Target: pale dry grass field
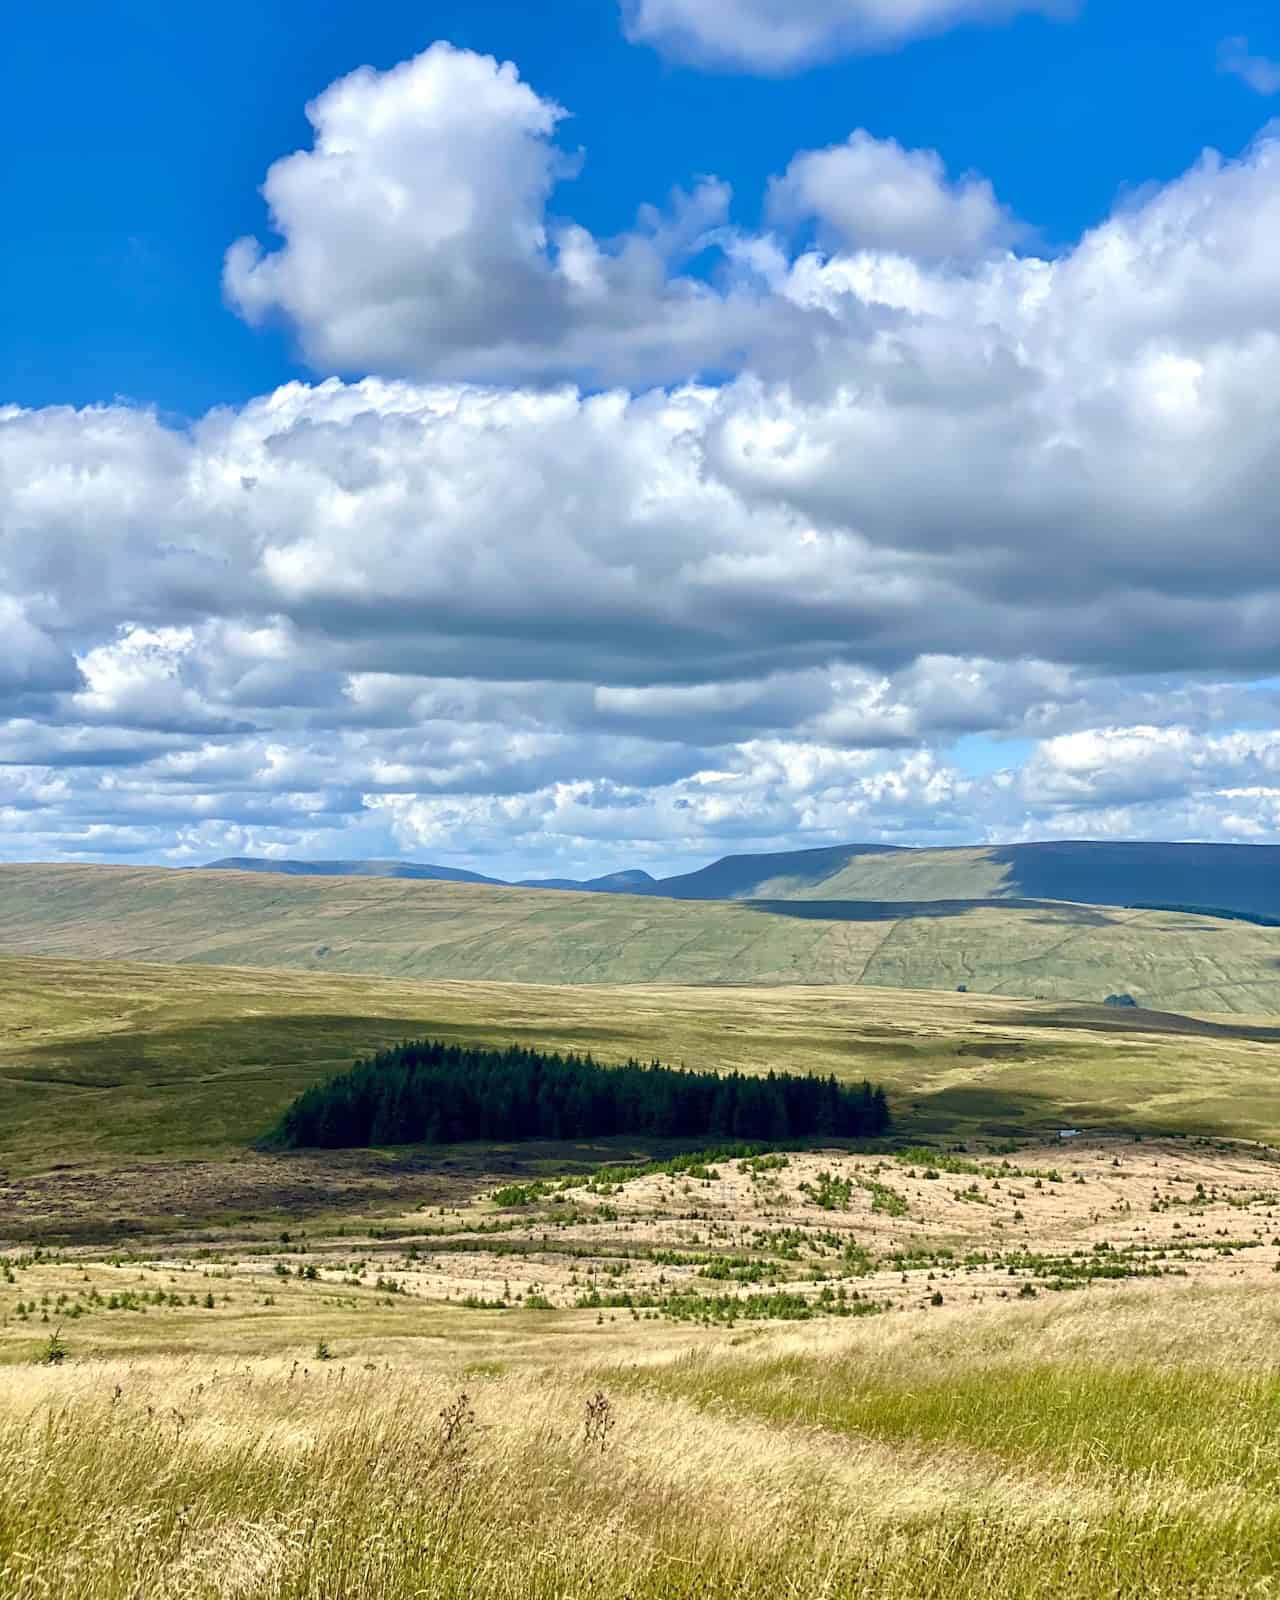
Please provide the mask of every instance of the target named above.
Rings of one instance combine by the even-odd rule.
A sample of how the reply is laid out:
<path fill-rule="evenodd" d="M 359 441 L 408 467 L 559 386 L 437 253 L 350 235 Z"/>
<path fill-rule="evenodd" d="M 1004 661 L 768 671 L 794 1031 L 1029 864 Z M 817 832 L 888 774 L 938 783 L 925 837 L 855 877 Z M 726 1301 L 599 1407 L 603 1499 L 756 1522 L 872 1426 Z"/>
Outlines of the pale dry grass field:
<path fill-rule="evenodd" d="M 1234 1141 L 1111 1137 L 985 1148 L 905 1147 L 877 1154 L 842 1149 L 775 1152 L 746 1157 L 682 1156 L 662 1164 L 600 1168 L 593 1177 L 527 1178 L 482 1189 L 469 1202 L 309 1217 L 277 1233 L 260 1223 L 207 1227 L 113 1247 L 14 1248 L 0 1255 L 0 1360 L 31 1360 L 54 1327 L 94 1357 L 140 1348 L 266 1352 L 321 1337 L 340 1350 L 373 1337 L 527 1345 L 546 1333 L 576 1339 L 589 1324 L 679 1322 L 691 1327 L 856 1316 L 962 1302 L 982 1307 L 1159 1280 L 1274 1288 L 1280 1268 L 1280 1152 Z"/>
<path fill-rule="evenodd" d="M 464 1342 L 430 1356 L 400 1346 L 360 1360 L 147 1355 L 0 1370 L 0 1593 L 71 1600 L 314 1600 L 481 1596 L 658 1600 L 665 1596 L 1094 1597 L 1275 1595 L 1280 1578 L 1277 1297 L 1242 1289 L 1165 1283 L 1007 1308 L 997 1320 L 968 1307 L 759 1332 L 748 1345 L 694 1339 L 669 1325 L 638 1350 L 634 1328 L 588 1352 L 544 1344 L 541 1361 L 476 1364 Z"/>
<path fill-rule="evenodd" d="M 1272 1149 L 1219 1140 L 1103 1138 L 1038 1146 L 796 1152 L 678 1161 L 673 1169 L 510 1184 L 464 1203 L 300 1223 L 273 1238 L 238 1228 L 128 1251 L 12 1249 L 0 1258 L 0 1591 L 19 1600 L 409 1600 L 410 1596 L 649 1600 L 683 1596 L 966 1599 L 1280 1595 L 1280 1158 Z"/>
<path fill-rule="evenodd" d="M 10 1252 L 0 1293 L 1 1593 L 80 1596 L 735 1595 L 1271 1594 L 1280 1479 L 1275 1155 L 1222 1141 L 1102 1141 L 1012 1152 L 791 1153 L 583 1184 L 344 1224 L 249 1247 L 235 1236 L 150 1257 Z M 875 1309 L 854 1318 L 820 1299 L 834 1288 Z M 601 1392 L 609 1406 L 589 1437 L 587 1403 Z M 55 1335 L 67 1354 L 60 1367 L 37 1364 Z M 532 1284 L 549 1308 L 529 1308 Z"/>
<path fill-rule="evenodd" d="M 383 1344 L 466 1344 L 502 1360 L 527 1360 L 544 1342 L 585 1352 L 630 1324 L 646 1348 L 660 1324 L 748 1331 L 780 1321 L 868 1318 L 962 1304 L 1000 1316 L 1010 1303 L 1097 1294 L 1165 1281 L 1274 1291 L 1280 1274 L 1280 1155 L 1269 1147 L 1216 1140 L 1095 1138 L 1016 1148 L 904 1148 L 876 1155 L 845 1150 L 774 1152 L 751 1157 L 686 1156 L 646 1169 L 607 1167 L 593 1176 L 521 1180 L 482 1191 L 469 1202 L 306 1219 L 274 1234 L 259 1224 L 208 1228 L 113 1248 L 13 1249 L 0 1256 L 0 1361 L 31 1362 L 56 1330 L 77 1357 L 102 1358 L 138 1350 L 261 1355 L 323 1343 L 343 1358 Z"/>

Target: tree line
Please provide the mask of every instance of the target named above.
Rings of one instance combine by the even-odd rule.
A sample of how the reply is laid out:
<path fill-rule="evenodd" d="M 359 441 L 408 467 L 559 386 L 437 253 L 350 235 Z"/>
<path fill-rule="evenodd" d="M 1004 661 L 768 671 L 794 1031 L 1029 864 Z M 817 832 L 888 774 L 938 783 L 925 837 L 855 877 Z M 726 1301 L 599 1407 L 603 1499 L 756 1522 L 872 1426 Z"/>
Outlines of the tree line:
<path fill-rule="evenodd" d="M 763 1076 L 680 1069 L 630 1059 L 622 1066 L 601 1065 L 590 1055 L 548 1053 L 515 1045 L 502 1051 L 429 1040 L 399 1045 L 304 1091 L 286 1111 L 267 1142 L 289 1148 L 346 1148 L 413 1143 L 446 1143 L 472 1140 L 569 1139 L 631 1134 L 678 1138 L 708 1135 L 773 1141 L 816 1136 L 865 1137 L 885 1133 L 891 1118 L 883 1089 L 866 1082 L 846 1086 L 831 1077 L 770 1072 Z"/>

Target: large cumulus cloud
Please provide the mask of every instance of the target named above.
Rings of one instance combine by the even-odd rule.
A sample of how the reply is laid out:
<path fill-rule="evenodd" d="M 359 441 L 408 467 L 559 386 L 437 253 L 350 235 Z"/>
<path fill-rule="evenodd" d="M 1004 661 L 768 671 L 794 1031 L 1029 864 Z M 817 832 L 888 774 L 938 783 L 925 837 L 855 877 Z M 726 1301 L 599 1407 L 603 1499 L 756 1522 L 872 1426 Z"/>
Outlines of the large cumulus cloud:
<path fill-rule="evenodd" d="M 760 337 L 761 300 L 749 283 L 726 282 L 720 292 L 678 269 L 715 242 L 727 219 L 729 189 L 710 179 L 674 196 L 666 211 L 643 207 L 633 232 L 602 242 L 580 226 L 548 215 L 551 191 L 574 171 L 576 160 L 554 137 L 566 113 L 523 82 L 513 65 L 440 44 L 386 73 L 363 68 L 329 87 L 307 107 L 315 143 L 273 164 L 263 190 L 281 246 L 266 252 L 254 238 L 236 240 L 227 253 L 223 283 L 229 300 L 252 322 L 280 314 L 295 324 L 307 359 L 320 370 L 512 379 L 577 374 L 644 384 L 724 366 Z M 779 339 L 798 317 L 782 305 L 767 308 Z M 726 256 L 725 279 L 736 276 Z"/>

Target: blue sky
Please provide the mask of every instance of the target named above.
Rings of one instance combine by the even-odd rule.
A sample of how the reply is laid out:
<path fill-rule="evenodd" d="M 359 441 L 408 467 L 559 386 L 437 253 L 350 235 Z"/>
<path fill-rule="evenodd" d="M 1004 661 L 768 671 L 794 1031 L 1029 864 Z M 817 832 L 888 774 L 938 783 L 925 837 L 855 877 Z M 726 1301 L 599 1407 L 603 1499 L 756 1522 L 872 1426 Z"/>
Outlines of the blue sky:
<path fill-rule="evenodd" d="M 1280 19 L 1271 5 L 930 0 L 931 30 L 902 29 L 897 0 L 627 0 L 386 4 L 368 7 L 232 0 L 216 9 L 109 0 L 21 11 L 8 21 L 0 100 L 7 149 L 2 280 L 13 311 L 0 342 L 0 621 L 0 855 L 182 862 L 228 852 L 431 855 L 498 873 L 680 867 L 714 853 L 868 837 L 923 843 L 1040 835 L 1275 838 L 1280 798 L 1270 397 L 1279 387 L 1280 163 L 1268 124 L 1280 106 Z M 803 49 L 783 24 L 805 11 Z M 371 67 L 351 96 L 330 86 Z"/>
<path fill-rule="evenodd" d="M 3 246 L 11 297 L 23 308 L 0 353 L 0 392 L 24 405 L 81 404 L 124 396 L 190 416 L 305 374 L 284 331 L 252 331 L 223 308 L 218 277 L 227 240 L 264 229 L 259 183 L 272 159 L 307 142 L 305 102 L 354 66 L 390 67 L 438 39 L 517 62 L 526 79 L 574 113 L 565 141 L 585 148 L 585 167 L 561 195 L 576 217 L 601 236 L 628 228 L 638 205 L 708 172 L 732 183 L 744 218 L 757 218 L 765 182 L 798 150 L 833 144 L 856 126 L 942 153 L 952 171 L 982 171 L 1007 203 L 1057 247 L 1104 217 L 1124 189 L 1175 177 L 1207 146 L 1235 154 L 1257 133 L 1267 105 L 1235 78 L 1216 71 L 1218 42 L 1235 35 L 1280 58 L 1280 16 L 1273 5 L 1247 0 L 1211 7 L 1146 0 L 1086 4 L 1071 24 L 1026 15 L 1003 27 L 963 27 L 901 50 L 835 61 L 779 79 L 694 70 L 627 43 L 609 0 L 499 0 L 300 6 L 296 0 L 231 0 L 217 7 L 175 7 L 160 0 L 106 0 L 67 7 L 23 7 L 7 21 L 0 110 L 7 148 L 24 152 L 8 174 Z"/>

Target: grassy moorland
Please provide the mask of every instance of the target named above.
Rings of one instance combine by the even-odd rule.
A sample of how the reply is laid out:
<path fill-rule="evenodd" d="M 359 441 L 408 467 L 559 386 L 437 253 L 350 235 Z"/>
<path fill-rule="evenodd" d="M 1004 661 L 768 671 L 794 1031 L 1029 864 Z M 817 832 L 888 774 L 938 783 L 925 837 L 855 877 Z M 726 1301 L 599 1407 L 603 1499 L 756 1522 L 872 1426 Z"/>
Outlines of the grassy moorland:
<path fill-rule="evenodd" d="M 1268 1029 L 1096 1007 L 1057 1006 L 970 995 L 831 987 L 742 989 L 659 986 L 557 987 L 491 983 L 411 983 L 303 973 L 0 957 L 0 1174 L 163 1157 L 171 1162 L 240 1158 L 302 1088 L 389 1044 L 426 1035 L 502 1046 L 512 1042 L 593 1052 L 603 1060 L 658 1056 L 691 1067 L 833 1073 L 843 1080 L 884 1082 L 904 1134 L 1032 1133 L 1068 1123 L 1088 1128 L 1222 1133 L 1255 1138 L 1280 1137 L 1280 1078 L 1275 1071 L 1276 1037 Z"/>
<path fill-rule="evenodd" d="M 1276 1032 L 1264 1025 L 978 995 L 848 986 L 539 985 L 402 981 L 319 972 L 1 956 L 0 974 L 0 1593 L 15 1600 L 673 1600 L 979 1600 L 1279 1597 L 1280 1155 L 1261 1142 L 1280 1136 Z M 890 1146 L 685 1155 L 624 1140 L 284 1155 L 249 1148 L 301 1088 L 382 1045 L 424 1034 L 764 1071 L 773 1067 L 884 1081 L 901 1122 Z M 1065 1122 L 1092 1131 L 1070 1144 L 1043 1135 Z"/>
<path fill-rule="evenodd" d="M 1280 1593 L 1280 1499 L 1276 1157 L 1209 1140 L 1109 1140 L 1059 1148 L 775 1156 L 628 1178 L 617 1173 L 333 1228 L 124 1251 L 12 1252 L 0 1262 L 0 1592 L 27 1600 L 307 1600 L 485 1596 L 579 1600 L 820 1596 L 835 1600 L 999 1600 L 1265 1596 Z"/>
<path fill-rule="evenodd" d="M 1279 1596 L 1280 1154 L 1258 1141 L 1280 1136 L 1277 1037 L 1264 1026 L 969 995 L 834 986 L 757 988 L 403 982 L 319 973 L 1 957 L 0 970 L 0 1594 L 20 1600 L 468 1600 L 475 1595 L 541 1600 L 898 1600 Z M 426 1034 L 764 1071 L 772 1065 L 884 1080 L 902 1122 L 892 1146 L 681 1155 L 609 1141 L 277 1156 L 247 1148 L 300 1088 L 385 1042 Z M 1042 1133 L 1066 1121 L 1096 1132 L 1067 1145 Z"/>
<path fill-rule="evenodd" d="M 697 902 L 403 880 L 324 878 L 127 868 L 0 865 L 0 953 L 272 967 L 395 978 L 512 981 L 551 984 L 626 983 L 842 984 L 969 991 L 1091 1003 L 1125 990 L 1151 1008 L 1199 1013 L 1280 1014 L 1280 929 L 1198 915 L 1042 902 L 806 900 Z"/>

